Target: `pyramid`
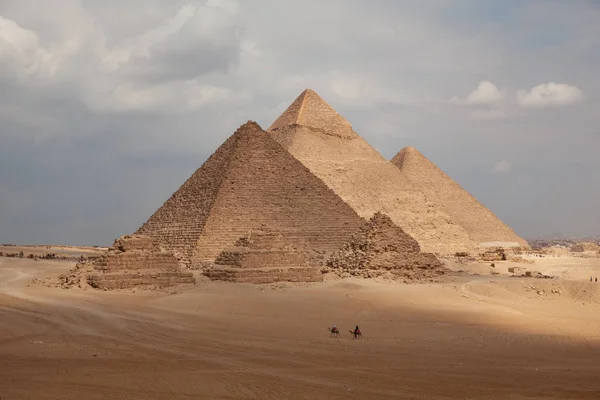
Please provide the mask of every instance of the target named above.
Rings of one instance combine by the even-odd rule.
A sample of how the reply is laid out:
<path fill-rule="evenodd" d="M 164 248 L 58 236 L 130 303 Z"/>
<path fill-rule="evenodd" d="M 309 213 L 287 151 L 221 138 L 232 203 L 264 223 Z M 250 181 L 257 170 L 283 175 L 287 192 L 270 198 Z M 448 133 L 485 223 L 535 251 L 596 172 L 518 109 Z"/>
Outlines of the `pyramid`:
<path fill-rule="evenodd" d="M 135 233 L 149 237 L 161 246 L 182 258 L 186 264 L 193 268 L 203 266 L 214 261 L 225 248 L 232 247 L 243 236 L 254 230 L 269 230 L 278 232 L 288 243 L 308 243 L 313 250 L 328 254 L 340 248 L 343 244 L 364 222 L 348 205 L 256 124 L 250 121 L 241 127 L 219 147 L 216 151 Z"/>
<path fill-rule="evenodd" d="M 254 230 L 238 240 L 235 245 L 222 251 L 217 258 L 212 266 L 204 270 L 204 275 L 214 280 L 221 280 L 246 283 L 273 283 L 282 281 L 303 282 L 314 282 L 323 281 L 321 270 L 310 266 L 322 265 L 319 254 L 312 252 L 308 241 L 297 240 L 291 241 L 282 233 L 270 230 Z"/>
<path fill-rule="evenodd" d="M 381 213 L 376 213 L 341 249 L 330 257 L 326 264 L 330 270 L 339 273 L 347 273 L 354 276 L 369 277 L 387 276 L 393 278 L 402 278 L 408 281 L 431 279 L 443 274 L 444 270 L 441 263 L 433 254 L 422 252 L 417 242 L 391 221 L 389 217 Z"/>
<path fill-rule="evenodd" d="M 461 251 L 470 251 L 476 248 L 476 244 L 461 226 L 454 223 L 450 217 L 434 204 L 408 179 L 403 176 L 398 169 L 382 156 L 354 131 L 349 123 L 312 90 L 306 89 L 291 105 L 269 128 L 268 132 L 296 158 L 313 173 L 321 179 L 362 217 L 366 219 L 370 218 L 377 212 L 384 212 L 396 224 L 416 240 L 424 251 L 445 254 Z"/>
<path fill-rule="evenodd" d="M 357 135 L 353 130 L 349 122 L 339 114 L 319 96 L 314 91 L 307 89 L 302 93 L 270 127 L 268 131 L 275 131 L 290 126 L 304 126 L 328 135 L 341 138 L 355 138 Z"/>
<path fill-rule="evenodd" d="M 192 273 L 182 270 L 180 261 L 173 253 L 169 252 L 147 237 L 136 235 L 126 235 L 115 240 L 113 246 L 97 259 L 89 260 L 81 260 L 69 273 L 58 277 L 62 288 L 68 288 L 78 285 L 82 288 L 92 287 L 105 290 L 118 289 L 127 289 L 141 286 L 166 287 L 181 284 L 194 284 L 195 280 Z"/>
<path fill-rule="evenodd" d="M 494 213 L 484 206 L 480 202 L 416 149 L 409 147 L 405 147 L 390 161 L 399 168 L 403 175 L 422 191 L 429 198 L 436 203 L 455 221 L 462 226 L 473 239 L 481 245 L 496 245 L 504 247 L 529 247 L 526 241 L 520 237 L 509 227 L 500 220 Z"/>

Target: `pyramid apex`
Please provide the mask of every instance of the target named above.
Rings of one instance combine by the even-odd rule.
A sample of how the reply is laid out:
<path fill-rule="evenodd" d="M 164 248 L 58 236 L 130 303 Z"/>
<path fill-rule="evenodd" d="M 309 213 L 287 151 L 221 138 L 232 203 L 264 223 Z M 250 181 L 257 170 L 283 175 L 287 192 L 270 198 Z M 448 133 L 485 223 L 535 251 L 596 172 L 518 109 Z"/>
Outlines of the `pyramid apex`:
<path fill-rule="evenodd" d="M 429 161 L 425 156 L 414 147 L 410 146 L 406 146 L 399 151 L 390 161 L 398 167 L 402 168 L 404 164 L 409 158 L 414 159 L 421 159 Z"/>
<path fill-rule="evenodd" d="M 269 128 L 268 131 L 273 132 L 292 126 L 302 126 L 321 133 L 342 138 L 353 138 L 357 136 L 353 130 L 350 123 L 336 111 L 312 89 L 306 88 Z"/>
<path fill-rule="evenodd" d="M 241 133 L 243 133 L 264 132 L 263 130 L 257 122 L 250 120 L 247 121 L 247 122 L 242 125 L 236 130 L 234 134 Z"/>
<path fill-rule="evenodd" d="M 401 153 L 416 154 L 421 155 L 421 154 L 415 147 L 411 146 L 407 146 L 403 148 L 398 152 Z"/>

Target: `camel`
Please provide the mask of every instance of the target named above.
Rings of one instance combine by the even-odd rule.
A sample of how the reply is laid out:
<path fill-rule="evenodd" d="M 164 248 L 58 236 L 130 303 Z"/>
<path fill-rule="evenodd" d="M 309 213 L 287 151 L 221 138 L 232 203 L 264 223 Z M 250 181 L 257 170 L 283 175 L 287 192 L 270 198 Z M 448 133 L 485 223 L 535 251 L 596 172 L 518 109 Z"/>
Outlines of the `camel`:
<path fill-rule="evenodd" d="M 338 328 L 336 327 L 332 327 L 334 328 L 328 328 L 328 329 L 330 332 L 330 336 L 333 335 L 338 338 L 340 337 L 340 333 Z"/>
<path fill-rule="evenodd" d="M 355 339 L 359 339 L 358 338 L 362 339 L 362 334 L 360 330 L 359 330 L 356 332 L 351 330 L 349 331 L 352 336 L 353 334 L 353 338 Z"/>

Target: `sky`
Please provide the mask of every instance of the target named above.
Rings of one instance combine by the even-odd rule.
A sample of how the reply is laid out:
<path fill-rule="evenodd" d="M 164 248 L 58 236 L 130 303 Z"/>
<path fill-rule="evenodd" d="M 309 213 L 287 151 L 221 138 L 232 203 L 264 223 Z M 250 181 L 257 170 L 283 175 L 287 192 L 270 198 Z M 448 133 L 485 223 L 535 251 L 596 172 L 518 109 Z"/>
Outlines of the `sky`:
<path fill-rule="evenodd" d="M 108 245 L 123 234 L 132 233 L 242 124 L 252 119 L 266 129 L 305 88 L 313 88 L 354 126 L 355 130 L 388 159 L 408 145 L 417 148 L 525 238 L 557 235 L 600 236 L 600 78 L 600 1 L 507 0 L 405 0 L 236 1 L 88 0 L 0 0 L 0 243 L 54 243 L 80 245 Z"/>

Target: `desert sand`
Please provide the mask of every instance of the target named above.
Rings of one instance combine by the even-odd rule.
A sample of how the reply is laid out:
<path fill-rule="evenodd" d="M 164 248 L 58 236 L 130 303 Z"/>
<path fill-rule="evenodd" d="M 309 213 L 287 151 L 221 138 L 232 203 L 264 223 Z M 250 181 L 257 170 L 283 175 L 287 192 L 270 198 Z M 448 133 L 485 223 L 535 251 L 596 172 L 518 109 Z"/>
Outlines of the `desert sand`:
<path fill-rule="evenodd" d="M 561 279 L 512 278 L 505 274 L 510 263 L 498 262 L 493 270 L 501 275 L 490 275 L 489 263 L 451 267 L 481 274 L 448 276 L 443 283 L 407 284 L 353 278 L 305 284 L 254 285 L 204 281 L 163 291 L 104 291 L 48 287 L 31 281 L 53 277 L 73 267 L 73 262 L 0 258 L 0 397 L 4 399 L 351 399 L 600 399 L 600 283 L 589 283 L 589 275 L 600 275 L 600 258 L 536 259 L 534 268 L 543 273 L 552 272 Z M 335 323 L 343 333 L 340 339 L 330 338 L 327 328 Z M 358 323 L 365 337 L 354 341 L 348 332 Z"/>
<path fill-rule="evenodd" d="M 58 256 L 68 257 L 91 256 L 99 256 L 104 253 L 107 249 L 106 247 L 96 247 L 74 246 L 48 245 L 0 245 L 0 251 L 4 254 L 11 254 L 23 252 L 25 257 L 32 253 L 35 256 L 42 256 L 48 254 L 55 254 Z"/>

